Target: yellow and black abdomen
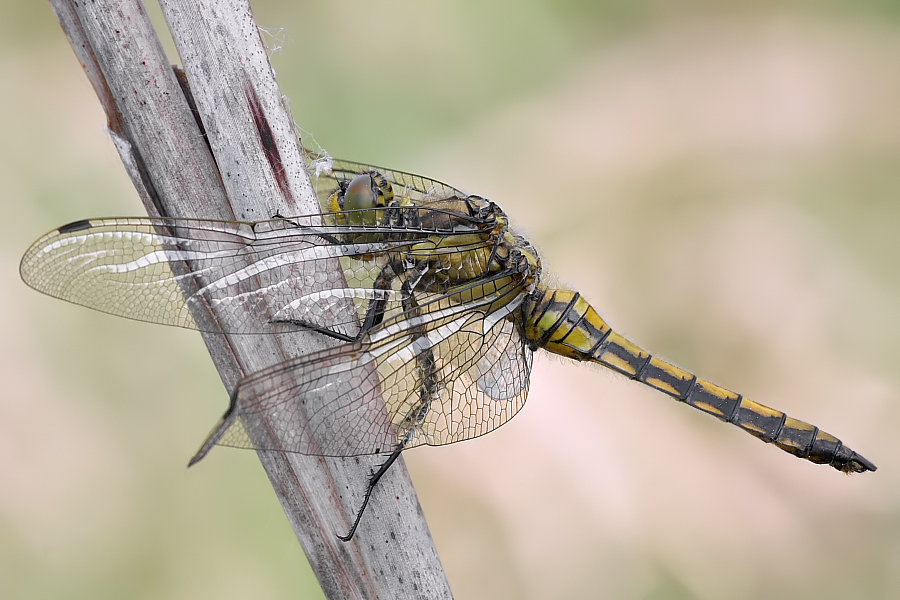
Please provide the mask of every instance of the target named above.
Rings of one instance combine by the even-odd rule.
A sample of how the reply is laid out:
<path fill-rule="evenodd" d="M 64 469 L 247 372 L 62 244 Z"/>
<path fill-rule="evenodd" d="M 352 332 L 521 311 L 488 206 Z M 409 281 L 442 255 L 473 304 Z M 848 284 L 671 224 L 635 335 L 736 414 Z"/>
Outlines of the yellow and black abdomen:
<path fill-rule="evenodd" d="M 765 442 L 774 444 L 785 451 L 818 464 L 828 464 L 844 472 L 876 471 L 875 465 L 843 444 L 840 440 L 816 427 L 713 384 L 649 354 L 612 330 L 590 305 L 576 292 L 538 287 L 525 305 L 526 338 L 533 349 L 539 348 L 580 361 L 596 362 L 663 392 L 676 399 L 737 426 Z"/>

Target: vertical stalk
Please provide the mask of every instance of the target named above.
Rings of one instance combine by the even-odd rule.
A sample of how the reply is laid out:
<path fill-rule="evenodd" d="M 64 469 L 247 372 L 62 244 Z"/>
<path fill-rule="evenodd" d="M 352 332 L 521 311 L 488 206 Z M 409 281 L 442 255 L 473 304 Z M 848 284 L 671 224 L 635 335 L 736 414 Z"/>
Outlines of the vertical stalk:
<path fill-rule="evenodd" d="M 282 98 L 248 3 L 243 0 L 164 0 L 162 8 L 180 54 L 196 111 L 196 116 L 139 0 L 79 2 L 68 0 L 50 1 L 106 112 L 110 134 L 150 216 L 253 220 L 279 215 L 308 214 L 319 210 L 289 113 Z M 263 452 L 257 453 L 327 598 L 452 598 L 448 585 L 402 457 L 384 477 L 354 540 L 347 544 L 336 539 L 352 522 L 374 461 L 325 458 Z M 321 337 L 307 332 L 278 337 L 204 334 L 205 341 L 229 394 L 242 376 L 270 365 L 324 347 Z"/>

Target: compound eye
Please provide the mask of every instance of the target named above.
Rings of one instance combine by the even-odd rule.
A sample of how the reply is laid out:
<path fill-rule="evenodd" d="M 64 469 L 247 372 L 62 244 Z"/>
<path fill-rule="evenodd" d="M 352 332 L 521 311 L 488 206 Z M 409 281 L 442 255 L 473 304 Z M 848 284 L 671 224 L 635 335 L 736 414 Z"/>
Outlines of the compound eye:
<path fill-rule="evenodd" d="M 350 223 L 357 225 L 366 225 L 373 226 L 377 224 L 377 215 L 375 210 L 367 210 L 377 207 L 377 194 L 374 188 L 373 178 L 367 172 L 355 177 L 348 186 L 344 194 L 343 203 L 343 210 L 347 212 L 347 218 Z"/>
<path fill-rule="evenodd" d="M 344 210 L 353 210 L 375 208 L 377 196 L 373 188 L 373 181 L 370 174 L 365 173 L 355 177 L 348 186 L 345 192 L 343 206 Z"/>

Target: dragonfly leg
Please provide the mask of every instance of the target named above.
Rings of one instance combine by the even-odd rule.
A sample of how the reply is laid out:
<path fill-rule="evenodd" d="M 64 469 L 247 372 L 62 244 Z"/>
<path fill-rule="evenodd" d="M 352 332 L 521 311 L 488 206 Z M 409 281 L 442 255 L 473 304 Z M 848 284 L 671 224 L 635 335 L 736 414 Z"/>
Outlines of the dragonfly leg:
<path fill-rule="evenodd" d="M 386 301 L 382 299 L 373 299 L 368 304 L 365 317 L 355 340 L 353 341 L 359 341 L 364 336 L 373 328 L 380 324 L 383 320 L 386 305 Z M 398 273 L 402 272 L 402 265 L 397 259 L 392 258 L 382 269 L 376 278 L 373 283 L 373 289 L 384 290 L 390 290 Z"/>
<path fill-rule="evenodd" d="M 299 224 L 298 222 L 283 216 L 277 211 L 271 218 L 271 220 L 282 220 L 298 229 L 308 230 L 309 228 Z M 335 245 L 340 244 L 340 240 L 335 236 L 319 231 L 315 231 L 317 236 Z"/>
<path fill-rule="evenodd" d="M 384 474 L 397 459 L 406 445 L 412 438 L 414 433 L 424 420 L 432 399 L 436 394 L 438 384 L 435 359 L 432 350 L 428 348 L 417 355 L 420 403 L 406 418 L 403 425 L 407 431 L 403 439 L 388 458 L 370 478 L 362 505 L 349 532 L 346 536 L 337 536 L 343 541 L 348 541 L 353 537 L 376 484 Z M 428 269 L 428 264 L 424 262 L 414 266 L 411 272 L 414 278 L 407 277 L 403 284 L 404 299 L 403 304 L 405 310 L 414 314 L 419 310 L 413 291 L 421 277 Z M 414 329 L 414 336 L 419 337 L 425 335 L 426 331 Z M 387 265 L 383 273 L 391 266 Z"/>
<path fill-rule="evenodd" d="M 369 502 L 372 492 L 380 479 L 397 459 L 404 448 L 405 439 L 397 447 L 383 464 L 375 472 L 371 474 L 367 487 L 363 502 L 348 533 L 344 536 L 338 535 L 337 537 L 344 542 L 348 542 L 354 536 L 363 514 Z"/>
<path fill-rule="evenodd" d="M 285 319 L 281 320 L 272 320 L 271 322 L 275 323 L 292 325 L 327 336 L 342 342 L 349 343 L 355 342 L 359 340 L 361 336 L 357 335 L 351 336 L 335 331 L 326 327 L 319 326 L 309 322 L 297 319 Z"/>
<path fill-rule="evenodd" d="M 272 322 L 293 325 L 322 334 L 342 342 L 351 343 L 360 341 L 372 329 L 382 322 L 386 305 L 386 301 L 382 299 L 373 299 L 368 304 L 365 316 L 359 330 L 356 335 L 348 335 L 323 326 L 308 322 L 301 319 L 280 319 Z M 390 290 L 393 282 L 396 278 L 400 263 L 392 259 L 381 271 L 373 284 L 373 289 Z"/>

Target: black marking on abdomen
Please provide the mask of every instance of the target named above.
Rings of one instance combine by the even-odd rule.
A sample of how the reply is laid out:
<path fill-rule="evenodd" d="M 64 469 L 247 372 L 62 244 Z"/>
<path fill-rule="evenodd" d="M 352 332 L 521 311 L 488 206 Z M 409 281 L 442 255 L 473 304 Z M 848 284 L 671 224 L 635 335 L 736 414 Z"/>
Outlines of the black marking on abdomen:
<path fill-rule="evenodd" d="M 539 347 L 545 347 L 548 342 L 553 335 L 560 327 L 567 318 L 570 311 L 580 297 L 580 293 L 575 292 L 572 298 L 558 314 L 559 318 L 545 331 L 537 345 Z M 545 314 L 548 310 L 552 310 L 557 307 L 562 303 L 556 300 L 556 293 L 554 292 L 546 310 L 542 313 Z"/>
<path fill-rule="evenodd" d="M 706 413 L 711 414 L 723 420 L 728 421 L 730 416 L 733 415 L 736 408 L 740 404 L 741 396 L 732 392 L 729 392 L 732 396 L 723 397 L 709 390 L 704 387 L 705 382 L 700 382 L 700 385 L 695 386 L 686 400 L 686 403 Z"/>

